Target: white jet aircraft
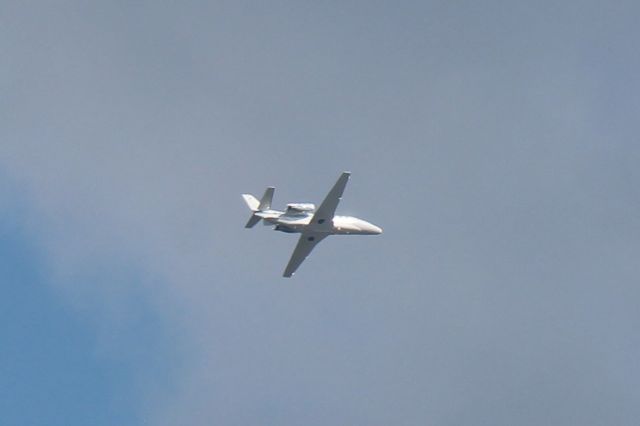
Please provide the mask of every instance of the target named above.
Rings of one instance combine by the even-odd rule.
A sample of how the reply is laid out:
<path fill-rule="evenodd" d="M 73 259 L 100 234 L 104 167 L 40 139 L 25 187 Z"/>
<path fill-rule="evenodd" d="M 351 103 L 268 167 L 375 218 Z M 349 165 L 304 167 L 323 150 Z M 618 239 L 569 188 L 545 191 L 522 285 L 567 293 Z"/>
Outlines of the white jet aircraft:
<path fill-rule="evenodd" d="M 265 225 L 275 225 L 274 230 L 290 233 L 302 233 L 283 275 L 285 277 L 291 277 L 317 244 L 330 235 L 375 235 L 383 233 L 381 228 L 361 219 L 348 216 L 335 216 L 335 211 L 343 193 L 350 176 L 350 172 L 343 172 L 334 186 L 317 209 L 313 203 L 289 203 L 285 211 L 272 210 L 271 205 L 275 187 L 268 187 L 260 201 L 250 194 L 242 194 L 246 203 L 253 213 L 245 227 L 251 228 L 262 219 Z"/>

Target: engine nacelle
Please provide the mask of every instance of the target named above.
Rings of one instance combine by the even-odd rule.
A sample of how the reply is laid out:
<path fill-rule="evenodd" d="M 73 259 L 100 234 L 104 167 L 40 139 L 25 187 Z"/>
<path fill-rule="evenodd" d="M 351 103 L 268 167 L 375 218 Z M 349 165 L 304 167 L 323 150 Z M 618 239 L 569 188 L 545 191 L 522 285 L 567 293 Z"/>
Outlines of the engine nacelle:
<path fill-rule="evenodd" d="M 295 233 L 296 231 L 286 226 L 280 225 L 276 225 L 274 228 L 274 230 L 283 232 L 288 233 Z"/>
<path fill-rule="evenodd" d="M 287 204 L 287 209 L 286 214 L 290 215 L 295 214 L 300 214 L 309 212 L 313 212 L 315 209 L 315 205 L 312 203 L 289 203 L 291 204 Z"/>

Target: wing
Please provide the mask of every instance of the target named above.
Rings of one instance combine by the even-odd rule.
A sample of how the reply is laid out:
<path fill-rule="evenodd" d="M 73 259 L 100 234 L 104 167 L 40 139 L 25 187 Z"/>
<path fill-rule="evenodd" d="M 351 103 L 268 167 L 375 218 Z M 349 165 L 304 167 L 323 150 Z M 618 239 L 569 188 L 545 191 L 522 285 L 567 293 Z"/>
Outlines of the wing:
<path fill-rule="evenodd" d="M 341 199 L 345 188 L 350 176 L 350 172 L 343 172 L 333 187 L 315 212 L 311 222 L 316 225 L 321 225 L 326 224 L 326 226 L 330 227 L 338 204 Z"/>
<path fill-rule="evenodd" d="M 317 244 L 323 239 L 327 237 L 329 234 L 310 232 L 306 232 L 301 235 L 292 255 L 283 275 L 285 277 L 291 277 Z"/>

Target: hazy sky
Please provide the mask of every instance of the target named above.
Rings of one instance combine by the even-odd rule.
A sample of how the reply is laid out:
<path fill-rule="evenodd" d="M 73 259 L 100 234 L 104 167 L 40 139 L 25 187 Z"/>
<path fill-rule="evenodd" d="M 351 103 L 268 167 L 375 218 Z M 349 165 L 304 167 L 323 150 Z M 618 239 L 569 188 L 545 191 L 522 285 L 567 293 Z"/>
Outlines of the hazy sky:
<path fill-rule="evenodd" d="M 0 6 L 0 406 L 3 424 L 22 425 L 479 425 L 636 425 L 640 414 L 640 170 L 640 58 L 637 2 L 301 1 L 242 2 L 234 1 L 3 2 Z M 323 241 L 291 280 L 280 278 L 297 238 L 262 227 L 243 229 L 249 214 L 239 195 L 245 191 L 260 195 L 267 185 L 276 186 L 275 207 L 291 202 L 319 202 L 344 169 L 354 173 L 337 212 L 359 216 L 385 228 L 378 237 L 336 237 Z"/>

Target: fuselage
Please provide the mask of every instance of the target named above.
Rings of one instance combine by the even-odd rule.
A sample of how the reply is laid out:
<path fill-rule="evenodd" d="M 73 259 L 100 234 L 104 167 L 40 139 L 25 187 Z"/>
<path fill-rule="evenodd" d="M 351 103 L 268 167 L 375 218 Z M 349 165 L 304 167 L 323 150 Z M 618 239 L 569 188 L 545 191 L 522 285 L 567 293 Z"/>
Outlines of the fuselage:
<path fill-rule="evenodd" d="M 284 277 L 291 277 L 302 263 L 309 255 L 316 245 L 330 235 L 375 235 L 383 233 L 381 228 L 364 220 L 350 216 L 342 216 L 336 215 L 336 209 L 341 199 L 350 176 L 350 172 L 345 171 L 340 174 L 338 179 L 321 203 L 317 206 L 311 203 L 288 203 L 285 211 L 275 210 L 271 208 L 275 187 L 268 187 L 260 200 L 250 194 L 241 194 L 247 206 L 251 211 L 251 215 L 244 228 L 252 228 L 261 221 L 266 225 L 271 225 L 275 230 L 288 233 L 297 233 L 301 234 L 283 274 Z"/>
<path fill-rule="evenodd" d="M 296 212 L 295 214 L 286 213 L 281 211 L 271 210 L 260 213 L 266 223 L 275 224 L 275 230 L 291 233 L 299 233 L 305 231 L 312 231 L 337 235 L 377 235 L 382 233 L 382 229 L 371 223 L 353 216 L 334 216 L 332 220 L 332 226 L 328 227 L 323 224 L 310 223 L 313 217 L 313 211 Z"/>

